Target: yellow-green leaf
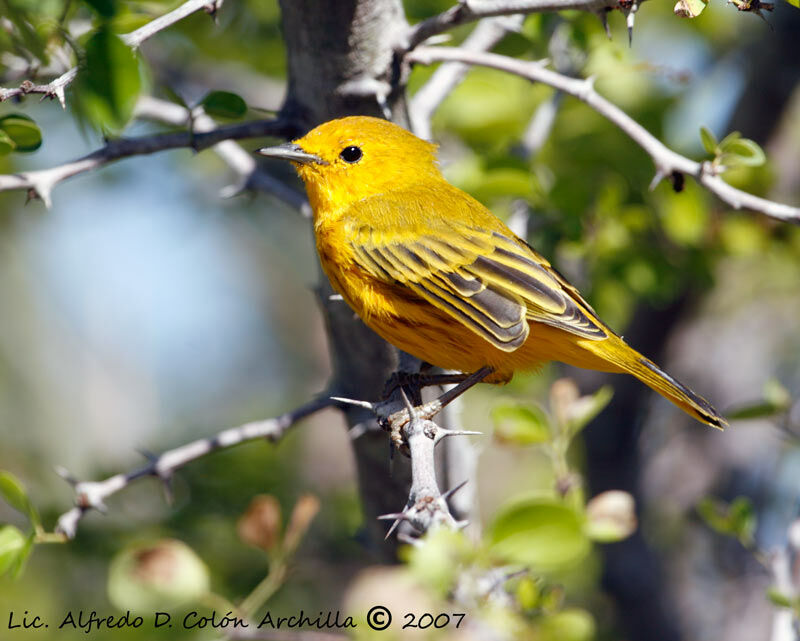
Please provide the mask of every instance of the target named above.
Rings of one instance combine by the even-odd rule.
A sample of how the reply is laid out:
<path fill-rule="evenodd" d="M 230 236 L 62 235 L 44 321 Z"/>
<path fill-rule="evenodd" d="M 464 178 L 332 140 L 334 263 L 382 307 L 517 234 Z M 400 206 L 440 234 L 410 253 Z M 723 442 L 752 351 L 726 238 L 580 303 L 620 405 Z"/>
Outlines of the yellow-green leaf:
<path fill-rule="evenodd" d="M 19 567 L 29 546 L 27 538 L 19 529 L 11 525 L 0 526 L 0 576 L 10 570 L 14 571 L 15 566 Z"/>
<path fill-rule="evenodd" d="M 0 471 L 0 494 L 9 505 L 27 516 L 35 527 L 40 525 L 40 519 L 37 511 L 31 502 L 24 486 L 14 475 L 6 471 Z"/>
<path fill-rule="evenodd" d="M 702 126 L 700 129 L 700 137 L 704 148 L 707 153 L 712 155 L 716 155 L 717 147 L 718 143 L 713 133 L 706 127 Z"/>
<path fill-rule="evenodd" d="M 542 443 L 549 441 L 551 437 L 549 419 L 543 410 L 534 405 L 524 405 L 516 403 L 503 403 L 492 408 L 491 417 L 494 423 L 494 437 L 500 441 L 520 445 L 528 445 Z"/>
<path fill-rule="evenodd" d="M 530 497 L 515 501 L 501 509 L 489 530 L 488 539 L 493 553 L 507 562 L 527 564 L 539 570 L 551 570 L 573 564 L 584 558 L 590 549 L 590 543 L 583 530 L 583 518 L 570 507 L 555 499 L 544 497 Z"/>
<path fill-rule="evenodd" d="M 16 151 L 23 152 L 30 152 L 34 151 L 40 147 L 42 143 L 42 136 L 41 131 L 36 123 L 27 115 L 15 113 L 0 117 L 0 128 L 14 143 L 16 147 Z"/>
<path fill-rule="evenodd" d="M 0 156 L 8 154 L 14 150 L 16 146 L 12 139 L 7 135 L 4 131 L 0 130 Z"/>

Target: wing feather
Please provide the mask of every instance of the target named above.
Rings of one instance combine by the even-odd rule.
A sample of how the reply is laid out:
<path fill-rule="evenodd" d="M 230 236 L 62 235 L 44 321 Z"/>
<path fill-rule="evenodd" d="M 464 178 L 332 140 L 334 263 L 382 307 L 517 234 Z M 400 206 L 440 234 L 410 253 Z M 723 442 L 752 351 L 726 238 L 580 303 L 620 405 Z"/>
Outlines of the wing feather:
<path fill-rule="evenodd" d="M 585 338 L 599 340 L 606 338 L 609 331 L 594 315 L 590 307 L 573 287 L 530 247 L 509 233 L 490 232 L 464 225 L 451 224 L 437 233 L 410 238 L 405 234 L 353 234 L 351 243 L 354 259 L 360 267 L 379 279 L 406 286 L 417 295 L 465 325 L 501 350 L 512 351 L 524 343 L 530 330 L 528 320 L 544 323 Z"/>

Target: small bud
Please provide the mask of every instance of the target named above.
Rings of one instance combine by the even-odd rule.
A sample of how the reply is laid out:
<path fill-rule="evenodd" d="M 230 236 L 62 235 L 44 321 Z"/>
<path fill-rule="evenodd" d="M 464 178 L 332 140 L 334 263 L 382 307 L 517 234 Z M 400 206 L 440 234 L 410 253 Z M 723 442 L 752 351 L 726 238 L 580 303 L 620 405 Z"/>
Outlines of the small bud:
<path fill-rule="evenodd" d="M 114 558 L 109 569 L 108 592 L 110 601 L 119 609 L 143 612 L 170 609 L 198 599 L 208 592 L 210 585 L 208 570 L 203 561 L 183 542 L 172 539 L 164 539 L 151 544 L 132 546 L 125 549 Z"/>
<path fill-rule="evenodd" d="M 562 378 L 553 382 L 550 389 L 550 406 L 556 419 L 560 425 L 564 425 L 569 421 L 571 406 L 577 401 L 580 395 L 577 386 L 573 380 L 568 378 Z"/>
<path fill-rule="evenodd" d="M 587 525 L 587 535 L 594 540 L 602 542 L 614 542 L 623 540 L 632 534 L 637 526 L 634 499 L 629 493 L 617 490 L 612 490 L 601 493 L 590 500 L 586 507 Z"/>
<path fill-rule="evenodd" d="M 261 495 L 254 498 L 246 511 L 237 523 L 237 532 L 241 540 L 246 543 L 262 549 L 268 552 L 275 548 L 281 537 L 282 518 L 280 505 L 275 497 L 271 495 Z"/>
<path fill-rule="evenodd" d="M 296 549 L 307 530 L 320 508 L 320 503 L 318 498 L 311 494 L 307 494 L 300 497 L 294 508 L 287 527 L 284 540 L 284 551 L 290 554 Z"/>

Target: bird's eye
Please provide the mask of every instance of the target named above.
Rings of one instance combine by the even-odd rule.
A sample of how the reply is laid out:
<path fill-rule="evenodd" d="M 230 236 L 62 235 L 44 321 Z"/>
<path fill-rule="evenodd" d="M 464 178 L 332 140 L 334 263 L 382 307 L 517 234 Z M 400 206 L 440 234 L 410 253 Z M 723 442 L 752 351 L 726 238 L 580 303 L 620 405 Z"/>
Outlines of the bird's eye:
<path fill-rule="evenodd" d="M 349 163 L 355 163 L 359 161 L 362 157 L 363 153 L 359 147 L 355 146 L 349 146 L 341 151 L 340 156 L 343 160 Z"/>

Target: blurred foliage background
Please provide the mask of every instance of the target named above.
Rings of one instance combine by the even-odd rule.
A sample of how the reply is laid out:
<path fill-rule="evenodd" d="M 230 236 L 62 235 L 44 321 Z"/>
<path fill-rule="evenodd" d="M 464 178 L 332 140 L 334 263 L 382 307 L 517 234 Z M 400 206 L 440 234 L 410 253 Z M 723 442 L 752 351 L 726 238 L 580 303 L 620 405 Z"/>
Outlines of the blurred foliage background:
<path fill-rule="evenodd" d="M 11 638 L 85 638 L 83 631 L 51 630 L 69 609 L 117 613 L 110 596 L 125 558 L 155 541 L 174 538 L 194 550 L 213 597 L 201 596 L 202 606 L 222 610 L 247 596 L 272 570 L 267 605 L 276 612 L 333 610 L 383 602 L 393 608 L 436 612 L 471 568 L 488 568 L 499 559 L 535 568 L 507 585 L 512 602 L 476 601 L 475 610 L 510 635 L 549 640 L 636 638 L 634 614 L 614 586 L 614 566 L 642 592 L 657 586 L 658 609 L 673 623 L 649 639 L 767 639 L 776 609 L 766 596 L 773 577 L 757 562 L 761 551 L 784 545 L 798 506 L 800 352 L 800 229 L 721 205 L 689 179 L 679 194 L 666 181 L 650 192 L 653 165 L 643 151 L 586 105 L 500 72 L 475 68 L 445 102 L 433 121 L 445 175 L 504 217 L 527 221 L 529 241 L 581 289 L 605 320 L 673 373 L 726 410 L 744 409 L 726 434 L 711 433 L 647 391 L 632 392 L 645 403 L 623 437 L 603 426 L 631 393 L 628 384 L 612 378 L 617 396 L 595 422 L 569 427 L 558 416 L 559 392 L 576 402 L 580 392 L 559 378 L 573 375 L 586 393 L 598 390 L 598 381 L 555 364 L 500 389 L 481 388 L 468 394 L 463 414 L 464 427 L 486 433 L 471 439 L 480 452 L 479 506 L 486 533 L 481 546 L 444 532 L 423 549 L 407 550 L 403 569 L 374 566 L 361 535 L 362 521 L 347 434 L 332 410 L 306 421 L 277 444 L 252 443 L 196 461 L 176 476 L 174 505 L 165 504 L 156 481 L 140 482 L 109 501 L 108 515 L 89 515 L 67 545 L 38 545 L 19 578 L 0 577 L 0 613 L 30 611 L 48 618 L 51 631 L 14 631 Z M 312 292 L 317 272 L 308 222 L 267 196 L 247 194 L 223 200 L 218 193 L 235 178 L 213 152 L 176 151 L 127 160 L 57 186 L 51 210 L 19 193 L 0 193 L 0 466 L 22 481 L 47 530 L 73 500 L 69 486 L 52 471 L 59 464 L 81 479 L 99 479 L 141 463 L 137 449 L 156 452 L 246 421 L 280 414 L 323 388 L 329 370 L 325 334 Z M 716 2 L 695 20 L 679 20 L 661 3 L 643 5 L 630 48 L 621 16 L 610 14 L 611 40 L 596 17 L 575 12 L 532 16 L 496 50 L 531 60 L 549 56 L 563 72 L 597 76 L 597 89 L 678 152 L 704 159 L 701 125 L 721 139 L 734 128 L 765 147 L 766 164 L 732 168 L 724 178 L 741 189 L 796 204 L 800 202 L 800 97 L 795 40 L 799 12 L 781 3 L 765 22 Z M 1 0 L 0 71 L 4 87 L 20 82 L 26 56 L 34 55 L 45 69 L 63 45 L 66 22 L 81 47 L 123 72 L 113 101 L 97 102 L 105 72 L 99 63 L 66 93 L 67 109 L 35 97 L 0 104 L 0 117 L 24 112 L 42 131 L 41 147 L 0 155 L 0 173 L 50 166 L 95 149 L 127 122 L 139 91 L 194 105 L 209 90 L 233 91 L 244 99 L 253 118 L 281 107 L 285 56 L 276 1 L 228 0 L 214 21 L 199 12 L 149 40 L 136 58 L 117 48 L 111 34 L 129 32 L 177 5 L 173 2 Z M 586 506 L 589 495 L 608 489 L 627 490 L 637 499 L 637 535 L 649 553 L 639 569 L 635 554 L 615 554 L 628 530 L 607 532 Z M 276 538 L 297 504 L 311 513 L 309 493 L 320 501 L 296 552 L 246 534 L 247 518 L 266 518 Z M 214 639 L 212 630 L 147 629 L 114 631 L 114 638 Z M 556 108 L 551 130 L 541 147 L 525 144 L 530 120 L 549 103 Z M 448 8 L 448 1 L 406 0 L 410 22 Z M 0 521 L 27 530 L 27 518 L 0 501 Z M 420 87 L 433 70 L 414 69 L 409 90 Z M 131 135 L 164 128 L 136 121 L 124 131 Z M 515 543 L 513 519 L 534 525 Z M 534 524 L 552 528 L 535 539 Z M 633 516 L 627 503 L 612 513 Z M 609 398 L 593 396 L 597 412 Z"/>

